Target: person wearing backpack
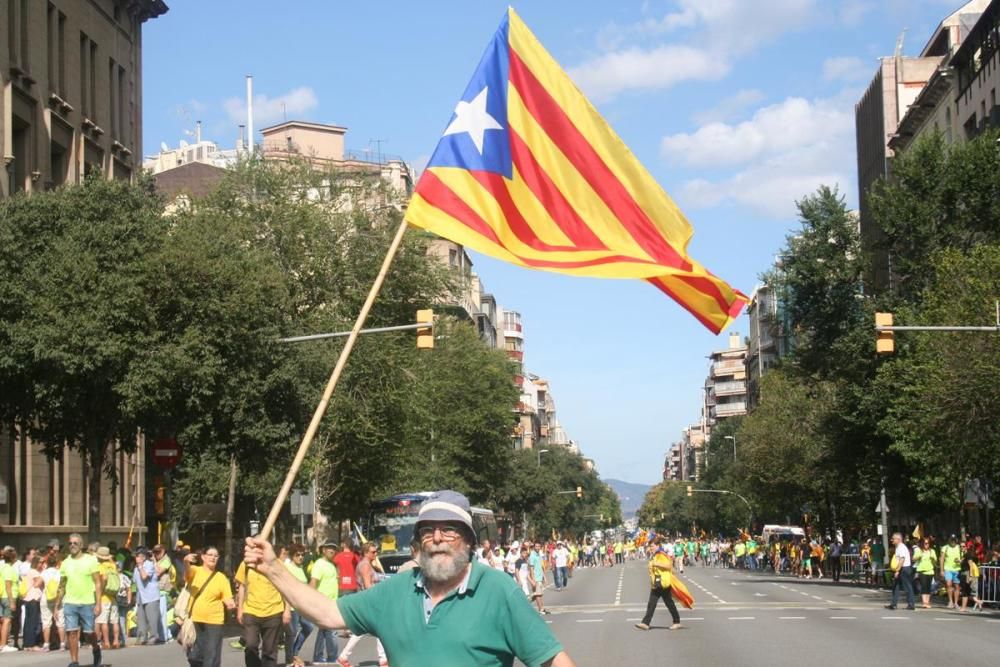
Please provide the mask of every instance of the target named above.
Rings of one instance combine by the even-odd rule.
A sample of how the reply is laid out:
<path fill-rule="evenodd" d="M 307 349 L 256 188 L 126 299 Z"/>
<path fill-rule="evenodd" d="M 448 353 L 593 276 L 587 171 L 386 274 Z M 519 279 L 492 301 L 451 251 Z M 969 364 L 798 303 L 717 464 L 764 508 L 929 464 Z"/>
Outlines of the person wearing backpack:
<path fill-rule="evenodd" d="M 40 605 L 40 613 L 44 646 L 51 647 L 51 630 L 54 622 L 56 628 L 60 650 L 65 649 L 66 645 L 66 638 L 64 620 L 62 608 L 57 605 L 60 579 L 60 563 L 58 550 L 48 555 L 45 559 L 45 566 L 41 573 L 44 584 L 44 599 Z"/>
<path fill-rule="evenodd" d="M 98 569 L 103 581 L 101 612 L 95 620 L 99 640 L 104 650 L 121 647 L 118 623 L 118 614 L 117 595 L 121 582 L 117 567 L 109 548 L 101 545 L 97 550 Z"/>
<path fill-rule="evenodd" d="M 134 570 L 134 561 L 130 554 L 126 553 L 124 560 L 116 563 L 120 582 L 114 603 L 118 609 L 120 646 L 124 648 L 127 644 L 128 632 L 128 615 L 133 603 L 134 587 L 129 574 Z"/>

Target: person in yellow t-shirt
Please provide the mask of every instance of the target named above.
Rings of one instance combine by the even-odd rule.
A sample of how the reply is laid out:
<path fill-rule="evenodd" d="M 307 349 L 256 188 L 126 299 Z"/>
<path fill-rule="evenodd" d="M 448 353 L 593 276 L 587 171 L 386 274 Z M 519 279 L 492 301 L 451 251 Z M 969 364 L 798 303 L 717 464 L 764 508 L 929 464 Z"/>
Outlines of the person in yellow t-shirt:
<path fill-rule="evenodd" d="M 194 553 L 187 555 L 184 560 L 187 566 L 185 579 L 193 601 L 189 616 L 196 627 L 197 639 L 188 656 L 189 662 L 193 665 L 203 667 L 220 667 L 222 644 L 226 610 L 233 610 L 235 606 L 230 580 L 217 569 L 219 553 L 215 547 L 208 547 L 200 557 Z"/>
<path fill-rule="evenodd" d="M 117 565 L 113 559 L 109 547 L 103 546 L 97 550 L 96 555 L 98 562 L 98 571 L 102 579 L 103 587 L 101 613 L 95 618 L 96 630 L 103 649 L 120 648 L 120 639 L 118 623 L 118 607 L 116 599 L 119 579 Z"/>
<path fill-rule="evenodd" d="M 266 577 L 253 570 L 247 570 L 245 563 L 241 562 L 234 578 L 239 586 L 237 597 L 237 620 L 243 628 L 244 649 L 246 664 L 276 665 L 279 638 L 285 625 L 291 623 L 291 611 L 278 591 Z"/>

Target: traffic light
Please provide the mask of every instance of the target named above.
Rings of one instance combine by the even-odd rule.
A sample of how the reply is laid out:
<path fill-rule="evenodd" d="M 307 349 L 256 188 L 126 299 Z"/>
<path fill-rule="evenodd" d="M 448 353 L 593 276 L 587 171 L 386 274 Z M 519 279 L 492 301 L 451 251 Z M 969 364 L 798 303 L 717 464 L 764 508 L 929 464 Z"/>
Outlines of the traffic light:
<path fill-rule="evenodd" d="M 876 350 L 878 354 L 890 354 L 894 353 L 894 332 L 877 330 Z M 887 313 L 877 312 L 875 315 L 875 326 L 878 327 L 888 326 L 889 327 L 893 326 L 893 313 Z"/>
<path fill-rule="evenodd" d="M 577 486 L 579 487 L 576 487 L 576 497 L 578 498 L 582 498 L 583 496 L 583 491 L 581 486 Z"/>
<path fill-rule="evenodd" d="M 693 494 L 693 486 L 691 485 L 687 485 L 687 496 L 692 498 Z"/>
<path fill-rule="evenodd" d="M 428 325 L 417 329 L 417 349 L 432 349 L 434 345 L 433 322 L 434 314 L 432 309 L 423 309 L 416 312 L 416 320 L 417 324 L 424 324 Z"/>

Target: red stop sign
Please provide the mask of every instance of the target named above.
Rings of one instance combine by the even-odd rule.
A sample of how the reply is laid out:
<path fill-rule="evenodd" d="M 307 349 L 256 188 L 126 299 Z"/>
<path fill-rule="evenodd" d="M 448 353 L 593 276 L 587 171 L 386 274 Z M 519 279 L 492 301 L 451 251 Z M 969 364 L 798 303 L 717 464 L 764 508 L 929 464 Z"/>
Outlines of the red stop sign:
<path fill-rule="evenodd" d="M 161 438 L 154 441 L 152 449 L 152 458 L 154 463 L 161 467 L 169 469 L 174 467 L 179 463 L 181 456 L 181 448 L 178 442 L 172 437 Z"/>

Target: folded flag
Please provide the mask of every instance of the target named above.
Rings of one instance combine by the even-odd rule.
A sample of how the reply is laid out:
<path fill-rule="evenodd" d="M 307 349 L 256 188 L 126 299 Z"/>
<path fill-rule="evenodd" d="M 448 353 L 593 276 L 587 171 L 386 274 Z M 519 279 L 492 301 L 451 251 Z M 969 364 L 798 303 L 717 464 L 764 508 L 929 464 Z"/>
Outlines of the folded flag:
<path fill-rule="evenodd" d="M 740 313 L 748 298 L 689 257 L 686 248 L 694 231 L 684 215 L 513 11 L 509 9 L 473 76 L 418 183 L 405 217 L 411 224 L 495 258 L 531 268 L 581 276 L 644 279 L 670 296 L 714 333 L 720 332 Z"/>
<path fill-rule="evenodd" d="M 683 582 L 678 577 L 674 576 L 671 582 L 671 593 L 673 598 L 683 606 L 688 609 L 693 609 L 694 605 L 694 599 Z"/>

